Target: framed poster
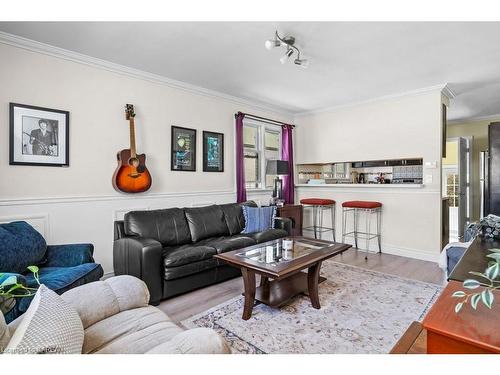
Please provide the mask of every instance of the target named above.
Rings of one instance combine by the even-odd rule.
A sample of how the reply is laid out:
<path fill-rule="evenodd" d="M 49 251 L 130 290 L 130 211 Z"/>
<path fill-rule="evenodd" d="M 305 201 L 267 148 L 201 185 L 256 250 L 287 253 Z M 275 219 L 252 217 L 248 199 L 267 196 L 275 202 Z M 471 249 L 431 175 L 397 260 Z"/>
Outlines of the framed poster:
<path fill-rule="evenodd" d="M 185 128 L 181 127 L 171 126 L 171 170 L 178 171 L 196 171 L 196 129 Z"/>
<path fill-rule="evenodd" d="M 203 131 L 203 172 L 224 172 L 224 134 L 220 133 L 213 132 Z"/>
<path fill-rule="evenodd" d="M 10 104 L 9 165 L 16 165 L 45 166 L 54 166 L 58 167 L 69 166 L 69 112 L 67 111 L 53 109 L 13 103 Z"/>

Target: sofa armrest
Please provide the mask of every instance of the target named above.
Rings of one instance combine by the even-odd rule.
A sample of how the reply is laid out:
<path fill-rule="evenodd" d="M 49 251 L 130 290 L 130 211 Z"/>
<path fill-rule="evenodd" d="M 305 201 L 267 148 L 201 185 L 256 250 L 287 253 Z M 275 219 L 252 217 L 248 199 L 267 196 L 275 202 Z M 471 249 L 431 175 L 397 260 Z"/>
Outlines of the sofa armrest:
<path fill-rule="evenodd" d="M 148 289 L 144 282 L 134 277 L 126 275 L 112 277 L 104 281 L 98 281 L 86 284 L 80 286 L 69 290 L 61 295 L 63 299 L 74 307 L 78 313 L 82 322 L 84 329 L 98 322 L 123 311 L 130 310 L 135 308 L 146 307 L 150 298 Z"/>
<path fill-rule="evenodd" d="M 114 241 L 113 250 L 114 275 L 129 275 L 134 276 L 144 281 L 149 289 L 150 297 L 150 304 L 158 305 L 162 297 L 163 284 L 162 265 L 162 247 L 161 243 L 153 239 L 137 237 L 125 237 Z"/>
<path fill-rule="evenodd" d="M 275 229 L 281 229 L 287 231 L 288 235 L 291 235 L 292 231 L 292 220 L 288 218 L 282 217 L 275 217 L 274 226 Z"/>
<path fill-rule="evenodd" d="M 72 267 L 87 263 L 94 263 L 93 252 L 94 248 L 92 244 L 66 244 L 62 245 L 47 245 L 46 260 L 43 264 L 42 267 Z"/>

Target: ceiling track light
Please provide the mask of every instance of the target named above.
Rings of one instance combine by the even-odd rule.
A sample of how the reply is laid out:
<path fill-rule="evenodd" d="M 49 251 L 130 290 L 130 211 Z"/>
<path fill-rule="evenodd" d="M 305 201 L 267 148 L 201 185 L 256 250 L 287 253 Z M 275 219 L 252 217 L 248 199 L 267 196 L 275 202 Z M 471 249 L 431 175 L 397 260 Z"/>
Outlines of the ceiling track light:
<path fill-rule="evenodd" d="M 286 47 L 286 51 L 284 55 L 280 59 L 281 64 L 285 64 L 292 56 L 296 52 L 297 56 L 294 60 L 295 64 L 303 67 L 307 67 L 309 65 L 309 61 L 306 59 L 301 59 L 301 53 L 299 49 L 295 45 L 295 37 L 291 36 L 280 37 L 276 30 L 274 39 L 266 40 L 265 45 L 266 49 L 270 50 L 277 47 Z"/>

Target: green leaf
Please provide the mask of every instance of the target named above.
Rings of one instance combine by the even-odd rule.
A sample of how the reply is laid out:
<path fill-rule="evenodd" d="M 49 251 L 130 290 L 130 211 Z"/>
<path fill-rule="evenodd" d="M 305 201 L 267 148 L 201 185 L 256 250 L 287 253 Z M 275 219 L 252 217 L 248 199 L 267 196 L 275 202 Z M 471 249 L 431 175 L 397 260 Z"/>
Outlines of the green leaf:
<path fill-rule="evenodd" d="M 452 296 L 453 297 L 465 297 L 466 293 L 465 295 L 465 292 L 461 291 L 457 291 L 453 293 Z"/>
<path fill-rule="evenodd" d="M 17 283 L 17 277 L 12 275 L 5 279 L 1 284 L 3 286 L 15 284 Z"/>
<path fill-rule="evenodd" d="M 500 253 L 495 253 L 497 252 L 490 254 L 486 255 L 486 257 L 494 259 L 498 261 L 500 261 Z"/>
<path fill-rule="evenodd" d="M 474 294 L 471 299 L 471 305 L 474 310 L 476 310 L 478 303 L 481 299 L 481 294 L 477 293 L 479 294 Z"/>
<path fill-rule="evenodd" d="M 458 303 L 457 305 L 456 303 L 455 309 L 455 313 L 458 313 L 461 309 L 463 305 L 463 303 Z"/>
<path fill-rule="evenodd" d="M 37 266 L 31 265 L 33 266 L 28 266 L 27 269 L 33 273 L 37 273 L 39 272 L 39 268 Z"/>
<path fill-rule="evenodd" d="M 491 290 L 490 289 L 486 289 L 481 293 L 481 297 L 482 301 L 487 307 L 491 309 L 494 300 L 494 296 Z"/>
<path fill-rule="evenodd" d="M 491 248 L 493 249 L 488 249 L 488 251 L 495 252 L 496 253 L 500 253 L 500 249 L 496 248 Z"/>
<path fill-rule="evenodd" d="M 490 279 L 494 279 L 499 275 L 500 271 L 500 264 L 498 263 L 497 263 L 492 266 L 487 268 L 485 272 L 485 275 Z"/>
<path fill-rule="evenodd" d="M 463 282 L 463 286 L 468 289 L 475 289 L 480 286 L 480 282 L 476 280 L 472 279 L 467 279 Z"/>

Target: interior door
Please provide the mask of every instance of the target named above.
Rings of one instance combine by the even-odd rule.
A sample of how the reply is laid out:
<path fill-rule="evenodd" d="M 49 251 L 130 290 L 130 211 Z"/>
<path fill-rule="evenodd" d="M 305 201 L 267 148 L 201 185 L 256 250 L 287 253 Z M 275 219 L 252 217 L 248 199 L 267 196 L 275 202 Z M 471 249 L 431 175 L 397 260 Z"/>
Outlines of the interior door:
<path fill-rule="evenodd" d="M 458 236 L 461 240 L 463 238 L 465 225 L 468 221 L 468 208 L 467 191 L 469 181 L 468 180 L 468 149 L 467 140 L 464 138 L 459 138 L 458 141 L 458 188 Z"/>

